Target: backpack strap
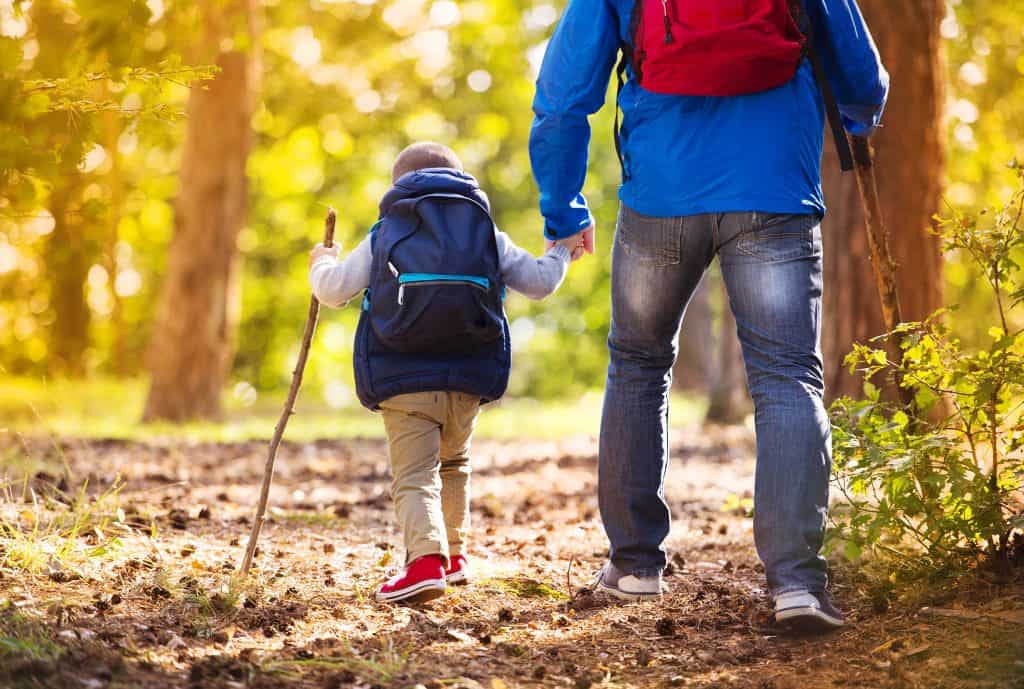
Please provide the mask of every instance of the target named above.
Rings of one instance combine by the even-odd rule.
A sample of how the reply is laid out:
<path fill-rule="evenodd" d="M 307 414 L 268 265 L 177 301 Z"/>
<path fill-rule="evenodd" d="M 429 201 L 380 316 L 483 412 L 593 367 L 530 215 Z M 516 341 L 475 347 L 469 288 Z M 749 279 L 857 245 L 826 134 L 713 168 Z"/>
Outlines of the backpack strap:
<path fill-rule="evenodd" d="M 379 218 L 373 225 L 368 232 L 370 243 L 371 256 L 375 249 L 377 235 L 377 231 L 383 222 L 383 218 Z M 371 290 L 368 286 L 364 291 L 363 299 L 361 305 L 361 310 L 369 312 L 371 305 Z"/>
<path fill-rule="evenodd" d="M 810 62 L 815 80 L 822 94 L 827 117 L 842 171 L 851 171 L 854 167 L 854 158 L 838 104 L 819 55 L 815 49 L 812 23 L 803 8 L 802 0 L 790 0 L 789 5 L 795 22 L 805 36 L 803 54 Z"/>
<path fill-rule="evenodd" d="M 629 174 L 625 165 L 622 149 L 619 99 L 625 83 L 625 74 L 627 65 L 630 61 L 629 54 L 629 50 L 625 44 L 622 47 L 622 54 L 616 69 L 617 85 L 613 131 L 614 137 L 615 148 L 622 172 L 623 181 L 629 180 Z"/>
<path fill-rule="evenodd" d="M 631 65 L 635 77 L 639 80 L 641 67 L 640 61 L 635 59 L 634 48 L 630 41 L 635 40 L 642 15 L 642 5 L 645 0 L 635 0 L 629 17 L 628 37 L 620 46 L 621 56 L 616 68 L 617 87 L 615 105 L 614 129 L 613 131 L 616 151 L 622 171 L 622 175 L 624 182 L 630 178 L 624 162 L 621 139 L 619 98 L 624 87 L 627 67 Z"/>

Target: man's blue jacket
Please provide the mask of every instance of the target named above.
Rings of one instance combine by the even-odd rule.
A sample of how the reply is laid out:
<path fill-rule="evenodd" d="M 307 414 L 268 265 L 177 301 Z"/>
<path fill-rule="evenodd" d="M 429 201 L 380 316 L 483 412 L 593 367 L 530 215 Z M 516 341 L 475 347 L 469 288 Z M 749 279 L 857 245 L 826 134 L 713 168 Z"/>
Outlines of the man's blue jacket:
<path fill-rule="evenodd" d="M 807 59 L 790 82 L 765 92 L 731 97 L 671 96 L 645 91 L 630 76 L 618 100 L 623 113 L 622 140 L 626 177 L 618 192 L 621 202 L 643 214 L 661 217 L 732 211 L 757 211 L 781 213 L 824 213 L 820 171 L 824 126 L 824 105 Z M 547 48 L 537 82 L 530 145 L 531 163 L 540 191 L 540 205 L 548 238 L 563 238 L 581 231 L 593 222 L 582 190 L 587 166 L 590 131 L 588 117 L 603 106 L 611 73 L 623 42 L 630 41 L 628 26 L 634 0 L 570 0 Z M 888 76 L 855 0 L 805 0 L 816 49 L 821 57 L 849 132 L 864 135 L 878 126 L 888 91 Z"/>

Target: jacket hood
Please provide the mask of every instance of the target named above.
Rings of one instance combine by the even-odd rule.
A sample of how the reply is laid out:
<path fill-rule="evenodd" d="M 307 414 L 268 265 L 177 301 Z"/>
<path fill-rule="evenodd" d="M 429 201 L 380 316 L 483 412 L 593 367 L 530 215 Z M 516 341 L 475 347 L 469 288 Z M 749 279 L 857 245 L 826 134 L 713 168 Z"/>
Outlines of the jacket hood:
<path fill-rule="evenodd" d="M 409 199 L 413 199 L 432 194 L 446 194 L 463 196 L 482 204 L 490 212 L 488 197 L 480 188 L 476 179 L 470 174 L 450 168 L 425 168 L 408 173 L 399 178 L 384 196 L 380 204 L 380 216 L 383 217 L 398 202 Z"/>

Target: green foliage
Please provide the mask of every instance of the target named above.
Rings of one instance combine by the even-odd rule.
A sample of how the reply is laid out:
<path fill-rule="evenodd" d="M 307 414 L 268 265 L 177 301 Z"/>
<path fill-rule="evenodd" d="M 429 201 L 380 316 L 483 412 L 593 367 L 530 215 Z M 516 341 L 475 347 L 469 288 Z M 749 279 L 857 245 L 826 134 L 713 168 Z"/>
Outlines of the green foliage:
<path fill-rule="evenodd" d="M 1024 527 L 1024 329 L 1010 327 L 1005 314 L 1024 300 L 1024 274 L 1015 259 L 1024 243 L 1024 172 L 1018 171 L 1020 186 L 1008 204 L 995 213 L 957 214 L 939 223 L 946 251 L 962 253 L 974 265 L 976 278 L 987 287 L 999 321 L 988 329 L 988 342 L 982 346 L 966 347 L 946 323 L 945 310 L 920 323 L 906 323 L 869 345 L 857 345 L 846 362 L 864 375 L 866 400 L 840 399 L 832 407 L 837 488 L 846 499 L 832 512 L 837 528 L 830 534 L 833 548 L 841 544 L 851 557 L 866 549 L 908 559 L 924 557 L 926 565 L 942 568 L 963 564 L 966 559 L 986 558 L 1000 562 L 1008 556 L 1014 531 Z M 903 409 L 884 401 L 880 390 L 871 380 L 889 379 L 914 393 L 913 408 Z M 893 362 L 884 345 L 898 343 L 901 359 Z"/>
<path fill-rule="evenodd" d="M 976 212 L 985 207 L 997 207 L 1006 203 L 1014 191 L 1014 176 L 1006 174 L 1006 163 L 1011 160 L 1024 160 L 1024 58 L 1024 35 L 1018 28 L 1024 24 L 1024 3 L 1001 0 L 959 0 L 950 4 L 950 10 L 942 26 L 948 68 L 947 137 L 949 151 L 945 197 L 949 206 Z M 980 346 L 987 341 L 986 326 L 995 309 L 984 281 L 977 281 L 970 258 L 958 252 L 951 252 L 945 267 L 947 301 L 962 307 L 949 315 L 949 323 L 965 343 Z M 1024 314 L 1007 314 L 1017 327 L 1024 327 Z"/>
<path fill-rule="evenodd" d="M 9 662 L 19 659 L 44 660 L 58 658 L 64 650 L 54 641 L 51 629 L 41 620 L 34 619 L 21 613 L 10 600 L 0 601 L 0 661 Z"/>
<path fill-rule="evenodd" d="M 65 495 L 53 487 L 47 494 L 39 494 L 29 486 L 27 476 L 19 483 L 4 476 L 0 476 L 0 571 L 37 573 L 46 572 L 55 578 L 69 575 L 64 571 L 87 560 L 106 558 L 121 547 L 121 540 L 113 533 L 125 530 L 125 514 L 118 505 L 122 484 L 119 477 L 99 495 L 90 495 L 84 483 L 76 494 Z"/>
<path fill-rule="evenodd" d="M 499 226 L 527 249 L 542 249 L 541 226 L 527 152 L 535 69 L 564 1 L 537 0 L 382 0 L 378 2 L 260 2 L 262 79 L 253 120 L 255 139 L 249 162 L 249 219 L 238 240 L 242 268 L 240 318 L 233 383 L 257 393 L 282 389 L 289 381 L 309 296 L 304 254 L 319 239 L 326 204 L 339 208 L 338 239 L 350 250 L 373 223 L 394 153 L 414 139 L 435 138 L 453 146 L 490 195 Z M 192 66 L 214 61 L 197 46 L 202 3 L 179 1 L 36 0 L 32 3 L 0 2 L 0 351 L 3 374 L 41 377 L 70 373 L 140 377 L 173 224 L 179 159 L 186 123 L 176 119 L 185 107 L 189 84 L 212 73 Z M 943 25 L 950 77 L 948 198 L 966 209 L 1004 201 L 1009 191 L 998 167 L 1013 156 L 1024 158 L 1024 88 L 1021 31 L 1024 9 L 1017 0 L 959 0 Z M 594 131 L 586 193 L 598 220 L 598 254 L 575 264 L 559 293 L 539 305 L 514 295 L 508 300 L 516 354 L 510 394 L 540 398 L 571 397 L 601 385 L 605 374 L 610 255 L 620 174 L 611 141 L 611 107 L 591 119 Z M 303 395 L 333 405 L 352 401 L 351 355 L 357 308 L 324 313 Z M 964 308 L 949 315 L 949 324 L 972 346 L 985 341 L 984 315 L 990 308 L 963 252 L 951 252 L 947 266 L 948 292 Z M 1006 314 L 1011 326 L 1024 326 L 1024 315 Z"/>
<path fill-rule="evenodd" d="M 108 358 L 120 361 L 144 346 L 144 332 L 133 333 L 125 324 L 138 322 L 151 307 L 136 312 L 124 298 L 147 292 L 138 277 L 153 258 L 148 252 L 133 252 L 140 236 L 119 227 L 125 214 L 139 207 L 147 230 L 155 216 L 146 198 L 155 188 L 152 173 L 166 162 L 153 152 L 175 139 L 173 122 L 181 118 L 188 85 L 213 77 L 213 68 L 188 66 L 165 37 L 173 30 L 173 14 L 154 15 L 143 0 L 112 3 L 93 0 L 38 0 L 9 6 L 0 3 L 0 290 L 0 356 L 7 371 L 86 372 Z M 110 326 L 126 332 L 113 338 Z"/>
<path fill-rule="evenodd" d="M 224 422 L 194 422 L 182 425 L 139 423 L 145 398 L 145 381 L 96 377 L 87 381 L 60 379 L 49 383 L 37 380 L 0 377 L 0 417 L 4 424 L 0 433 L 49 434 L 85 438 L 125 438 L 143 441 L 168 436 L 206 441 L 234 442 L 250 439 L 269 439 L 280 414 L 282 399 L 279 394 L 262 394 L 240 385 L 226 397 Z M 557 439 L 579 435 L 597 435 L 603 398 L 596 391 L 572 400 L 542 402 L 525 398 L 509 398 L 485 407 L 477 421 L 476 437 L 498 439 Z M 305 389 L 297 404 L 297 412 L 288 425 L 287 440 L 302 442 L 322 438 L 383 437 L 384 430 L 380 420 L 355 403 L 344 407 L 327 404 Z M 0 452 L 0 471 L 18 476 L 43 471 L 54 474 L 62 470 L 62 456 L 22 456 L 20 452 L 8 457 Z M 672 428 L 690 428 L 704 418 L 706 404 L 692 397 L 672 396 Z"/>

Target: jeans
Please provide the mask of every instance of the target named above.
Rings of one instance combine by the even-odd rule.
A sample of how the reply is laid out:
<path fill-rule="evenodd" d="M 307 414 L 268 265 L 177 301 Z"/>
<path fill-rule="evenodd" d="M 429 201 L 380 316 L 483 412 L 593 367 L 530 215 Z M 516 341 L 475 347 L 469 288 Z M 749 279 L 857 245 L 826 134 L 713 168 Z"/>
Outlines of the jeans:
<path fill-rule="evenodd" d="M 670 513 L 663 490 L 669 454 L 667 428 L 672 367 L 677 354 L 677 339 L 685 310 L 713 256 L 718 255 L 743 354 L 748 386 L 754 402 L 757 443 L 754 520 L 755 543 L 773 595 L 795 590 L 824 591 L 827 581 L 826 562 L 820 555 L 827 513 L 831 450 L 830 426 L 823 402 L 824 381 L 820 345 L 822 282 L 822 251 L 819 216 L 740 212 L 663 218 L 645 216 L 621 206 L 613 251 L 612 284 L 612 319 L 608 343 L 610 358 L 601 428 L 599 458 L 599 506 L 610 545 L 610 560 L 620 570 L 638 576 L 656 576 L 667 564 L 663 543 L 670 530 Z"/>

